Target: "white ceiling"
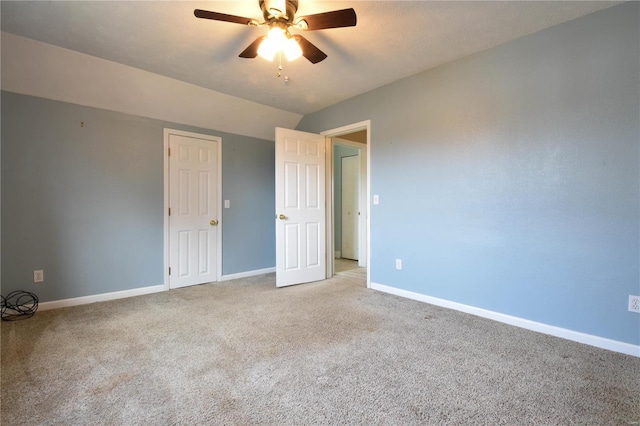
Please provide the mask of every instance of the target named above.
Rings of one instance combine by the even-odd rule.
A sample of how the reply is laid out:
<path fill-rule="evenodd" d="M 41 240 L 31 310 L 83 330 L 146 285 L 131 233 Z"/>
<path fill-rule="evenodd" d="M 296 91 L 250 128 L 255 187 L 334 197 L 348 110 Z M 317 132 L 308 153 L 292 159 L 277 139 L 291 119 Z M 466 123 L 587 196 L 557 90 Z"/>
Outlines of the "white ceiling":
<path fill-rule="evenodd" d="M 141 69 L 251 101 L 300 114 L 306 114 L 405 77 L 563 22 L 612 6 L 621 2 L 563 1 L 550 2 L 370 1 L 329 1 L 301 0 L 297 16 L 351 7 L 357 11 L 358 23 L 356 27 L 307 32 L 303 35 L 327 54 L 327 59 L 315 65 L 301 58 L 291 64 L 285 61 L 283 74 L 289 81 L 276 77 L 277 64 L 260 59 L 237 58 L 240 52 L 267 29 L 194 18 L 193 10 L 197 8 L 259 19 L 261 15 L 257 0 L 237 1 L 1 1 L 1 30 Z"/>

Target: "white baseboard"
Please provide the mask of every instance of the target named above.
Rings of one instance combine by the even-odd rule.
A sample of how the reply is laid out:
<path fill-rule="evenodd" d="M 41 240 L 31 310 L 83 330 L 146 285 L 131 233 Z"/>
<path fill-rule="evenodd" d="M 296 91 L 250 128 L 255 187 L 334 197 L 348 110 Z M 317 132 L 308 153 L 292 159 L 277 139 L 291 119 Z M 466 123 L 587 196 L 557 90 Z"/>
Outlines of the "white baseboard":
<path fill-rule="evenodd" d="M 276 272 L 276 267 L 271 267 L 273 268 L 268 268 L 243 272 L 239 273 L 223 275 L 221 278 L 221 281 L 226 281 L 230 280 L 244 278 L 259 275 L 267 274 Z"/>
<path fill-rule="evenodd" d="M 65 299 L 54 301 L 39 303 L 38 310 L 42 311 L 47 310 L 74 306 L 92 303 L 112 300 L 166 291 L 165 285 L 158 285 L 128 290 L 120 291 L 88 296 Z"/>
<path fill-rule="evenodd" d="M 447 308 L 463 312 L 545 334 L 554 336 L 608 350 L 633 356 L 640 357 L 640 346 L 587 334 L 525 319 L 508 315 L 434 297 L 392 287 L 372 282 L 370 288 L 375 290 Z"/>
<path fill-rule="evenodd" d="M 157 285 L 129 290 L 79 297 L 39 303 L 38 308 L 41 311 L 74 306 L 92 303 L 119 299 L 165 291 L 169 289 L 164 285 Z M 219 281 L 223 281 L 259 275 L 271 273 L 275 272 L 275 267 L 244 272 L 235 274 L 223 275 Z"/>

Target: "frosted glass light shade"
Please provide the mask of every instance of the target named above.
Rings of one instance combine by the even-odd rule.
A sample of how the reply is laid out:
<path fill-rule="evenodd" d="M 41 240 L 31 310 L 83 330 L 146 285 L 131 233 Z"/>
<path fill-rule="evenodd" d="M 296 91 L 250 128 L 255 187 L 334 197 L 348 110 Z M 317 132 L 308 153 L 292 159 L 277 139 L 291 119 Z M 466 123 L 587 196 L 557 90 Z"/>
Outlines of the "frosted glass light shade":
<path fill-rule="evenodd" d="M 266 38 L 263 40 L 258 49 L 258 55 L 272 62 L 277 52 L 283 52 L 288 60 L 292 61 L 298 58 L 302 55 L 302 51 L 296 39 L 290 36 L 287 31 L 278 26 L 274 26 L 270 30 Z"/>
<path fill-rule="evenodd" d="M 278 50 L 282 50 L 287 40 L 287 36 L 284 30 L 277 26 L 273 26 L 270 30 L 268 34 L 268 38 L 274 45 Z"/>
<path fill-rule="evenodd" d="M 258 49 L 258 55 L 265 59 L 269 61 L 273 61 L 277 50 L 275 46 L 268 37 L 263 40 Z"/>
<path fill-rule="evenodd" d="M 287 40 L 285 44 L 284 51 L 287 60 L 292 61 L 298 58 L 302 55 L 302 51 L 297 41 L 292 37 Z"/>

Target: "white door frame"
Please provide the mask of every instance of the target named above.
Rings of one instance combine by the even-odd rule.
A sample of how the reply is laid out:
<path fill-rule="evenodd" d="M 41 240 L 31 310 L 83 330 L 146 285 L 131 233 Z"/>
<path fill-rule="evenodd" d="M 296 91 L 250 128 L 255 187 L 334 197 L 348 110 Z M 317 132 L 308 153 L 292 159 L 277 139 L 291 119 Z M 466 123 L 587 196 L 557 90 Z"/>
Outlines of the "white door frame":
<path fill-rule="evenodd" d="M 215 136 L 166 128 L 164 130 L 164 151 L 163 155 L 164 167 L 164 263 L 164 286 L 165 290 L 170 290 L 169 273 L 169 216 L 168 212 L 169 206 L 169 137 L 171 134 L 218 142 L 217 185 L 216 191 L 217 195 L 217 218 L 223 226 L 222 215 L 222 138 Z M 216 281 L 221 281 L 222 263 L 222 226 L 216 231 L 216 240 L 217 254 Z"/>
<path fill-rule="evenodd" d="M 333 178 L 334 172 L 333 155 L 333 138 L 363 130 L 366 130 L 367 135 L 366 152 L 366 219 L 366 258 L 367 272 L 366 277 L 367 288 L 371 287 L 370 274 L 371 265 L 370 258 L 371 251 L 370 246 L 370 190 L 371 126 L 371 120 L 364 121 L 321 132 L 321 135 L 325 136 L 327 165 L 326 180 L 327 195 L 326 200 L 327 209 L 326 218 L 326 237 L 327 247 L 326 251 L 327 259 L 327 270 L 326 274 L 327 278 L 333 277 L 334 267 L 334 261 L 335 245 L 333 231 Z"/>

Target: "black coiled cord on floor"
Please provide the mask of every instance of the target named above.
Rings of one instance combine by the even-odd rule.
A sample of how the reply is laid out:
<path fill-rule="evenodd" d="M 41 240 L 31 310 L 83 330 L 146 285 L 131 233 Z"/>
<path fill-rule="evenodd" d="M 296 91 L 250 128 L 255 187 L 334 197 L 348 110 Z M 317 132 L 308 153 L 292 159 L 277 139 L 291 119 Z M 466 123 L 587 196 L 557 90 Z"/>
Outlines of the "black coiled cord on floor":
<path fill-rule="evenodd" d="M 0 313 L 2 321 L 12 321 L 20 319 L 24 319 L 32 317 L 38 309 L 38 297 L 32 293 L 24 291 L 13 291 L 6 297 L 0 296 L 1 300 Z"/>

